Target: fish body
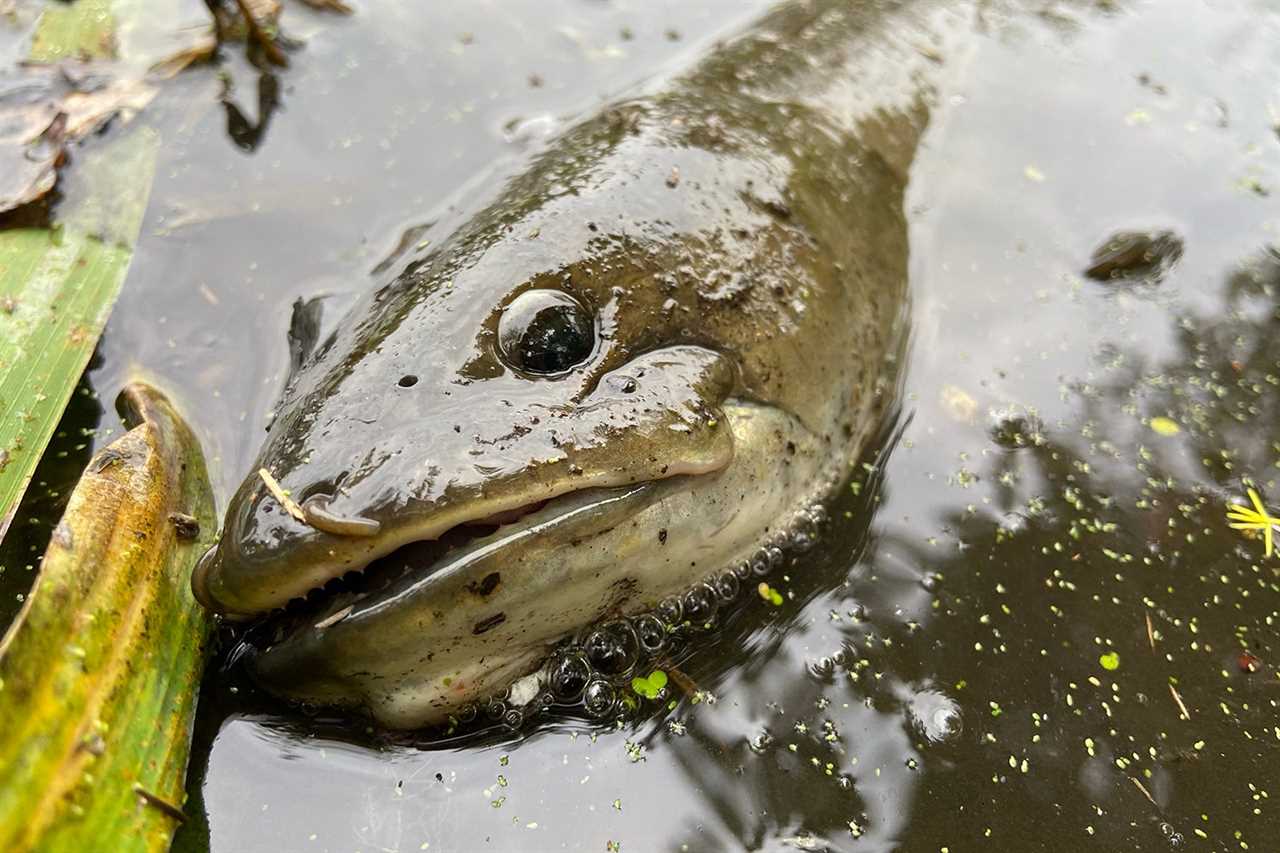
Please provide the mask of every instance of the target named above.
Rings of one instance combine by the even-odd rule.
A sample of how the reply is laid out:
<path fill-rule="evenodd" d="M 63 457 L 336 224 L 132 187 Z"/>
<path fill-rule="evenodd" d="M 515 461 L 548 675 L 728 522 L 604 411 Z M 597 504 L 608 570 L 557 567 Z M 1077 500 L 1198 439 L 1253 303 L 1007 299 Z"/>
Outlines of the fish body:
<path fill-rule="evenodd" d="M 815 509 L 846 476 L 894 401 L 886 366 L 904 347 L 908 246 L 903 201 L 906 174 L 928 116 L 926 80 L 937 58 L 919 49 L 934 29 L 910 4 L 817 1 L 783 6 L 660 89 L 615 104 L 565 131 L 522 172 L 458 215 L 449 237 L 359 303 L 292 377 L 255 467 L 232 500 L 220 542 L 195 574 L 199 599 L 233 618 L 253 618 L 307 595 L 318 601 L 302 622 L 278 629 L 252 663 L 257 678 L 273 692 L 307 702 L 366 709 L 385 726 L 412 727 L 433 723 L 537 670 L 556 641 L 601 619 L 638 614 L 736 568 L 776 566 L 793 543 L 809 544 Z"/>

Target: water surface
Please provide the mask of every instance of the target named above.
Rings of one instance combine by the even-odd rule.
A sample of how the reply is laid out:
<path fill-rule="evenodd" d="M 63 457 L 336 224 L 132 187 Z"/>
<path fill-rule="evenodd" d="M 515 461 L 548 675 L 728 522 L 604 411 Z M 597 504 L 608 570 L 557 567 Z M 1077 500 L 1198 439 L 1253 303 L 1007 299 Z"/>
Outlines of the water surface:
<path fill-rule="evenodd" d="M 443 746 L 398 743 L 291 714 L 214 672 L 204 698 L 183 849 L 361 851 L 462 850 L 1270 850 L 1280 829 L 1280 702 L 1277 558 L 1226 525 L 1225 509 L 1251 485 L 1280 508 L 1280 14 L 1268 2 L 1059 3 L 1019 16 L 983 3 L 969 9 L 977 34 L 942 60 L 946 69 L 910 184 L 912 341 L 901 375 L 901 409 L 835 509 L 830 540 L 775 583 L 786 599 L 778 608 L 752 597 L 724 630 L 704 638 L 682 667 L 703 693 L 613 727 L 547 719 L 523 734 Z M 210 447 L 223 496 L 249 466 L 283 379 L 291 301 L 326 292 L 340 308 L 409 229 L 427 223 L 494 161 L 525 156 L 569 117 L 684 65 L 767 4 L 590 1 L 400 4 L 365 0 L 349 20 L 288 6 L 284 30 L 306 42 L 288 70 L 265 76 L 234 49 L 171 82 L 150 117 L 167 140 L 138 255 L 89 379 L 107 401 L 137 363 L 179 390 Z M 1183 247 L 1164 275 L 1095 282 L 1083 274 L 1095 249 L 1118 231 L 1170 230 Z M 67 453 L 87 453 L 79 425 L 115 427 L 114 415 L 89 405 L 68 420 Z M 232 83 L 231 108 L 219 104 L 222 76 Z"/>

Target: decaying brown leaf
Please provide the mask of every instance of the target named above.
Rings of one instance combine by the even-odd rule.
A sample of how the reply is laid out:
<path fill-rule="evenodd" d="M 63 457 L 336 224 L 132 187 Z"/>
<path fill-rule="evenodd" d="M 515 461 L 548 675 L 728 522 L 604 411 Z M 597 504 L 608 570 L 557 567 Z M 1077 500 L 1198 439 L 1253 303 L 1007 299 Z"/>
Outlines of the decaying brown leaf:
<path fill-rule="evenodd" d="M 38 199 L 51 190 L 56 182 L 57 169 L 65 160 L 68 146 L 118 117 L 126 120 L 144 107 L 155 94 L 155 86 L 139 78 L 116 78 L 110 65 L 93 63 L 66 62 L 49 66 L 24 66 L 6 77 L 0 77 L 0 213 Z"/>
<path fill-rule="evenodd" d="M 216 3 L 211 6 L 214 13 L 217 30 L 221 41 L 244 41 L 260 50 L 269 63 L 279 66 L 288 66 L 288 60 L 279 42 L 277 24 L 281 10 L 280 0 L 229 0 L 225 3 Z"/>
<path fill-rule="evenodd" d="M 342 0 L 302 0 L 303 4 L 312 8 L 324 11 L 334 12 L 339 14 L 348 15 L 353 13 L 353 8 Z"/>

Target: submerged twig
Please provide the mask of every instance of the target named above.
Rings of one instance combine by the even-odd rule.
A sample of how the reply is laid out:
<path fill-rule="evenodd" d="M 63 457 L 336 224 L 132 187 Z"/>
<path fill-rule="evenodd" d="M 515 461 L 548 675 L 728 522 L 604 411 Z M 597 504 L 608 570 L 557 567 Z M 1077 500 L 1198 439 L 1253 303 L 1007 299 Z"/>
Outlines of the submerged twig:
<path fill-rule="evenodd" d="M 1169 689 L 1173 698 L 1178 706 L 1184 719 L 1190 720 L 1191 716 L 1182 699 L 1176 689 L 1172 684 L 1169 684 Z"/>
<path fill-rule="evenodd" d="M 1131 781 L 1153 806 L 1159 809 L 1159 806 L 1151 794 L 1141 781 L 1135 777 L 1129 777 Z"/>
<path fill-rule="evenodd" d="M 676 683 L 684 693 L 691 697 L 702 692 L 696 683 L 678 667 L 668 659 L 664 659 L 660 664 L 667 673 L 672 681 Z"/>

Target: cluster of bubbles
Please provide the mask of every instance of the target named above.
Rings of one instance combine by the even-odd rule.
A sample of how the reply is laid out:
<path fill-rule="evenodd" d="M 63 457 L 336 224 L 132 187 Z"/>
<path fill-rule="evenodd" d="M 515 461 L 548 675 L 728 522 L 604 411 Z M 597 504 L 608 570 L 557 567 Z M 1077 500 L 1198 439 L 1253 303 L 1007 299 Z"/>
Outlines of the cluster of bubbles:
<path fill-rule="evenodd" d="M 560 645 L 542 670 L 542 690 L 530 703 L 516 707 L 509 692 L 461 710 L 456 721 L 467 726 L 481 719 L 518 729 L 528 718 L 551 708 L 580 709 L 594 719 L 605 719 L 619 711 L 631 679 L 666 654 L 671 655 L 691 633 L 715 629 L 720 612 L 739 597 L 753 579 L 767 576 L 812 549 L 829 516 L 825 508 L 816 504 L 798 513 L 791 523 L 731 569 L 701 581 L 682 594 L 665 599 L 652 610 L 634 617 L 622 617 L 589 627 Z"/>

